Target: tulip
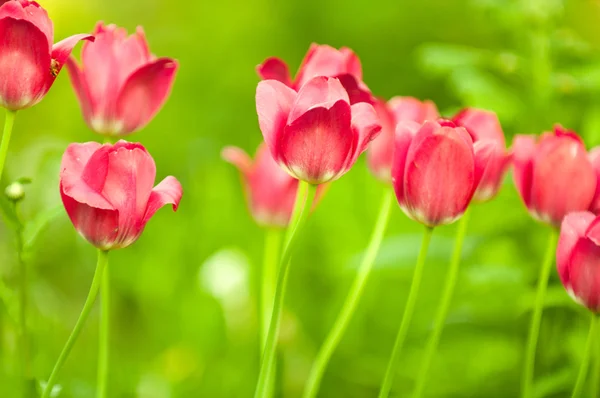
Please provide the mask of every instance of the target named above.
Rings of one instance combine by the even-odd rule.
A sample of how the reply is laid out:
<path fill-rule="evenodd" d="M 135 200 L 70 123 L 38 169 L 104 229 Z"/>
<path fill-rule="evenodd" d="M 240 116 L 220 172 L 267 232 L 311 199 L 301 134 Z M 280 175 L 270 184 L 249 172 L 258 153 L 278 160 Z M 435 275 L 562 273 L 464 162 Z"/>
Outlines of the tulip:
<path fill-rule="evenodd" d="M 295 79 L 291 78 L 288 66 L 283 60 L 275 57 L 270 57 L 257 67 L 257 72 L 263 80 L 276 80 L 297 91 L 305 84 L 315 77 L 319 76 L 334 77 L 338 78 L 348 92 L 352 104 L 359 102 L 372 102 L 372 96 L 369 89 L 362 80 L 362 68 L 359 58 L 351 49 L 343 47 L 339 50 L 327 45 L 320 45 L 312 43 L 299 69 Z"/>
<path fill-rule="evenodd" d="M 97 133 L 110 136 L 124 136 L 140 129 L 149 123 L 162 107 L 170 93 L 178 66 L 177 62 L 170 58 L 157 58 L 150 53 L 144 33 L 140 26 L 133 35 L 128 37 L 125 29 L 112 25 L 106 26 L 102 23 L 98 23 L 94 32 L 96 39 L 95 45 L 84 45 L 82 49 L 82 62 L 81 67 L 73 57 L 69 58 L 67 65 L 71 80 L 82 109 L 83 117 L 90 128 Z"/>
<path fill-rule="evenodd" d="M 517 188 L 524 203 L 533 217 L 545 223 L 558 227 L 566 214 L 570 212 L 589 210 L 593 203 L 597 186 L 597 175 L 582 141 L 575 133 L 564 129 L 560 126 L 556 126 L 553 133 L 544 133 L 538 140 L 533 136 L 520 135 L 516 137 L 513 144 L 514 160 L 514 177 Z"/>
<path fill-rule="evenodd" d="M 26 0 L 11 0 L 0 3 L 0 106 L 12 111 L 28 108 L 40 102 L 51 87 L 76 44 L 81 40 L 93 40 L 93 35 L 80 34 L 69 37 L 53 45 L 53 25 L 45 9 L 35 2 Z"/>
<path fill-rule="evenodd" d="M 568 292 L 576 301 L 596 313 L 600 312 L 600 269 L 596 266 L 600 261 L 600 217 L 595 217 L 593 213 L 585 211 L 583 212 L 575 212 L 567 214 L 562 221 L 556 256 L 558 273 L 561 281 Z"/>
<path fill-rule="evenodd" d="M 378 99 L 374 101 L 374 106 L 382 126 L 381 134 L 371 143 L 367 152 L 367 164 L 373 175 L 380 180 L 386 182 L 391 182 L 391 173 L 393 156 L 395 129 L 397 124 L 406 120 L 410 120 L 419 123 L 423 123 L 427 120 L 438 120 L 439 114 L 436 105 L 431 101 L 421 101 L 412 97 L 394 97 L 386 103 L 382 100 Z"/>
<path fill-rule="evenodd" d="M 490 151 L 488 164 L 477 187 L 473 199 L 480 202 L 489 200 L 496 195 L 501 185 L 504 176 L 510 164 L 511 156 L 506 149 L 504 134 L 498 118 L 494 112 L 472 108 L 466 108 L 457 114 L 452 120 L 457 125 L 465 128 L 470 135 L 474 143 L 475 150 L 482 150 Z M 479 145 L 484 142 L 490 143 L 493 145 Z"/>
<path fill-rule="evenodd" d="M 349 170 L 370 142 L 381 130 L 375 110 L 370 104 L 362 102 L 350 105 L 348 94 L 337 78 L 317 77 L 308 82 L 297 92 L 276 80 L 266 80 L 259 82 L 256 94 L 256 104 L 260 128 L 274 160 L 295 178 L 317 185 L 338 179 Z"/>
<path fill-rule="evenodd" d="M 182 187 L 175 177 L 168 176 L 153 189 L 156 172 L 156 167 L 152 157 L 141 144 L 120 141 L 113 145 L 107 144 L 103 145 L 93 142 L 69 145 L 62 158 L 60 177 L 60 192 L 64 206 L 71 221 L 80 234 L 96 247 L 104 251 L 127 247 L 139 238 L 146 224 L 159 208 L 171 203 L 176 211 L 182 195 Z"/>
<path fill-rule="evenodd" d="M 440 120 L 439 122 L 427 121 L 421 125 L 412 121 L 401 122 L 396 129 L 395 151 L 392 169 L 392 180 L 398 201 L 402 209 L 408 216 L 425 225 L 432 227 L 452 223 L 464 213 L 472 198 L 475 190 L 488 164 L 490 150 L 484 150 L 492 144 L 481 143 L 482 150 L 475 150 L 472 139 L 463 127 L 458 127 L 450 121 Z"/>

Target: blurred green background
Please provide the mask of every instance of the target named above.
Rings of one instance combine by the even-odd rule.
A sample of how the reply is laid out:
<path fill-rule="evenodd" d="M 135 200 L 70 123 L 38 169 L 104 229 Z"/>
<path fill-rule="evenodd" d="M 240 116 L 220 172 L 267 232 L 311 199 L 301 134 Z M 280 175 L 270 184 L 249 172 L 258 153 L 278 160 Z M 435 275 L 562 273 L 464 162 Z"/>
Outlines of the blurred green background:
<path fill-rule="evenodd" d="M 54 20 L 57 40 L 76 33 L 92 31 L 97 19 L 127 27 L 144 26 L 153 53 L 177 58 L 181 65 L 171 97 L 152 123 L 129 139 L 142 142 L 156 158 L 159 179 L 174 174 L 185 187 L 180 209 L 175 215 L 167 208 L 157 213 L 136 245 L 110 254 L 114 290 L 109 397 L 252 397 L 258 370 L 257 274 L 262 260 L 264 231 L 255 225 L 247 210 L 237 171 L 220 159 L 220 149 L 235 144 L 252 153 L 261 140 L 253 99 L 258 78 L 253 68 L 269 55 L 282 57 L 294 73 L 311 42 L 351 47 L 362 59 L 365 82 L 379 96 L 409 95 L 434 100 L 446 116 L 467 104 L 497 111 L 509 140 L 515 133 L 540 133 L 559 121 L 583 135 L 589 147 L 600 143 L 600 1 L 522 0 L 321 1 L 285 2 L 272 0 L 192 2 L 93 0 L 84 1 L 40 0 Z M 516 397 L 535 281 L 549 230 L 528 217 L 509 176 L 499 196 L 489 203 L 473 206 L 459 282 L 427 390 L 429 397 Z M 33 376 L 45 381 L 82 308 L 95 269 L 95 250 L 77 234 L 59 204 L 58 177 L 60 158 L 68 143 L 102 139 L 86 129 L 65 69 L 41 104 L 18 114 L 2 188 L 18 177 L 32 177 L 22 209 L 33 242 L 26 258 L 30 279 L 30 319 Z M 309 223 L 292 266 L 280 342 L 280 397 L 298 397 L 314 357 L 342 303 L 370 234 L 385 187 L 370 176 L 362 158 L 346 176 L 333 183 Z M 395 209 L 376 266 L 356 314 L 324 377 L 320 397 L 376 397 L 404 306 L 423 228 Z M 553 272 L 542 325 L 536 367 L 537 396 L 568 397 L 580 362 L 588 323 L 588 315 L 570 300 Z M 417 306 L 394 387 L 395 396 L 404 397 L 410 391 L 444 281 L 456 226 L 436 229 Z M 9 316 L 14 309 L 17 268 L 14 231 L 0 223 L 0 276 L 3 283 L 0 316 L 0 397 L 12 397 L 17 372 L 16 329 Z M 92 397 L 95 389 L 98 317 L 95 309 L 59 378 L 61 397 Z"/>

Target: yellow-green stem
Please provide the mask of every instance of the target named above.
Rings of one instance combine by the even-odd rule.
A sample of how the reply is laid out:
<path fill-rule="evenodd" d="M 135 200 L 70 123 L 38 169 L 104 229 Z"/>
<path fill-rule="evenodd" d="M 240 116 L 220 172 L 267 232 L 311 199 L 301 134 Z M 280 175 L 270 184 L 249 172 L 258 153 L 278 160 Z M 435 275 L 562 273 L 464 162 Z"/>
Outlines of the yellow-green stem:
<path fill-rule="evenodd" d="M 571 398 L 576 398 L 580 397 L 585 385 L 586 377 L 590 359 L 591 355 L 594 345 L 594 341 L 596 337 L 596 331 L 598 324 L 598 316 L 592 312 L 590 322 L 589 331 L 585 347 L 583 352 L 583 356 L 582 361 L 576 382 L 573 391 Z"/>
<path fill-rule="evenodd" d="M 2 178 L 4 166 L 8 152 L 9 145 L 13 128 L 15 118 L 16 114 L 16 111 L 6 110 L 6 114 L 5 119 L 4 128 L 2 137 L 0 141 L 0 179 Z"/>
<path fill-rule="evenodd" d="M 106 264 L 102 279 L 100 290 L 100 298 L 101 306 L 99 328 L 99 345 L 97 377 L 97 398 L 105 398 L 107 395 L 107 384 L 109 364 L 109 347 L 110 325 L 110 268 L 108 264 L 108 251 L 103 251 L 98 249 L 98 262 L 102 261 Z"/>

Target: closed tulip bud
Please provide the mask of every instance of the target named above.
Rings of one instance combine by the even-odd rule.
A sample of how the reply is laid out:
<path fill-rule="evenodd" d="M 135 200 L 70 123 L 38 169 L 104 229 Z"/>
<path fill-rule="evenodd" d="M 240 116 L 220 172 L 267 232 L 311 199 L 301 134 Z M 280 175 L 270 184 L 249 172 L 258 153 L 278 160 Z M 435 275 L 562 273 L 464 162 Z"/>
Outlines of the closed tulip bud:
<path fill-rule="evenodd" d="M 266 80 L 259 82 L 256 94 L 256 104 L 260 128 L 266 143 L 275 161 L 294 177 L 314 185 L 336 180 L 348 171 L 373 138 L 378 134 L 381 128 L 375 111 L 369 103 L 350 104 L 347 92 L 337 78 L 317 77 L 308 82 L 297 92 L 276 80 Z"/>
<path fill-rule="evenodd" d="M 545 223 L 558 227 L 566 214 L 571 212 L 588 210 L 592 206 L 597 186 L 597 176 L 591 161 L 581 139 L 574 133 L 566 130 L 556 125 L 554 133 L 545 133 L 538 139 L 533 136 L 516 136 L 513 143 L 515 184 L 524 203 L 533 217 Z"/>
<path fill-rule="evenodd" d="M 594 312 L 600 312 L 600 269 L 598 265 L 600 261 L 600 219 L 589 212 L 574 212 L 566 215 L 562 222 L 557 249 L 557 268 L 561 281 L 571 296 L 578 302 Z"/>
<path fill-rule="evenodd" d="M 476 150 L 479 148 L 479 143 L 488 142 L 493 145 L 486 145 L 486 150 L 490 151 L 490 158 L 487 166 L 474 194 L 474 200 L 479 201 L 485 201 L 494 197 L 497 193 L 501 185 L 504 175 L 507 170 L 511 160 L 511 156 L 506 149 L 505 138 L 499 121 L 495 113 L 483 110 L 471 108 L 467 108 L 460 112 L 451 120 L 458 125 L 465 128 L 473 140 Z"/>
<path fill-rule="evenodd" d="M 103 145 L 93 142 L 68 145 L 62 159 L 60 177 L 60 191 L 63 203 L 70 220 L 81 235 L 99 249 L 107 250 L 127 247 L 136 241 L 142 233 L 146 224 L 159 208 L 171 203 L 176 211 L 182 195 L 182 187 L 175 177 L 167 177 L 154 187 L 156 168 L 153 158 L 141 144 L 120 141 L 113 145 L 107 144 Z"/>
<path fill-rule="evenodd" d="M 34 1 L 22 0 L 0 1 L 0 106 L 14 111 L 30 107 L 41 101 L 51 87 L 76 44 L 81 40 L 93 40 L 93 36 L 86 34 L 74 35 L 54 44 L 53 24 L 44 8 Z"/>
<path fill-rule="evenodd" d="M 222 157 L 227 161 L 237 167 L 241 173 L 251 214 L 259 225 L 269 227 L 287 227 L 292 214 L 298 187 L 298 180 L 292 177 L 281 168 L 273 159 L 266 145 L 264 143 L 259 146 L 253 161 L 241 148 L 227 147 L 222 151 Z M 323 186 L 318 186 L 317 197 L 321 196 Z"/>
<path fill-rule="evenodd" d="M 403 121 L 413 121 L 421 124 L 428 120 L 435 120 L 440 117 L 436 106 L 432 101 L 421 101 L 412 97 L 395 97 L 386 102 L 380 99 L 375 100 L 373 104 L 379 118 L 382 128 L 381 132 L 378 136 L 369 146 L 367 153 L 367 163 L 370 170 L 373 175 L 380 180 L 386 182 L 391 182 L 391 173 L 393 157 L 396 125 Z"/>
<path fill-rule="evenodd" d="M 464 213 L 484 172 L 489 160 L 489 150 L 475 151 L 472 140 L 466 130 L 449 121 L 442 120 L 438 121 L 427 121 L 422 125 L 412 121 L 399 122 L 396 131 L 394 157 L 392 168 L 392 180 L 398 201 L 404 212 L 414 220 L 431 227 L 452 223 Z"/>
<path fill-rule="evenodd" d="M 297 91 L 305 84 L 317 76 L 333 77 L 338 78 L 348 93 L 351 105 L 358 102 L 372 102 L 373 98 L 368 88 L 362 80 L 362 68 L 360 60 L 351 49 L 343 47 L 339 50 L 327 45 L 320 45 L 312 43 L 294 79 L 291 78 L 287 64 L 279 58 L 273 57 L 269 58 L 256 68 L 260 77 L 265 80 L 276 80 Z"/>
<path fill-rule="evenodd" d="M 128 36 L 126 30 L 113 25 L 106 26 L 102 23 L 98 23 L 94 32 L 96 39 L 94 45 L 83 45 L 80 66 L 72 56 L 68 61 L 67 67 L 87 125 L 97 133 L 109 136 L 124 136 L 142 128 L 150 122 L 164 104 L 170 93 L 178 66 L 177 62 L 171 58 L 158 58 L 151 53 L 143 31 L 140 26 L 133 35 Z"/>

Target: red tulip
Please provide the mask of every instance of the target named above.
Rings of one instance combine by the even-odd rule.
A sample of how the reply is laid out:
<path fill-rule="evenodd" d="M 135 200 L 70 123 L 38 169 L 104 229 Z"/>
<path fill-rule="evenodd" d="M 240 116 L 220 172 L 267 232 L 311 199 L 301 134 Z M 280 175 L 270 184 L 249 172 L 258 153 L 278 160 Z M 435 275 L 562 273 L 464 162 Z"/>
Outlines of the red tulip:
<path fill-rule="evenodd" d="M 98 22 L 94 32 L 97 41 L 92 45 L 84 45 L 82 51 L 82 63 L 80 67 L 74 58 L 70 58 L 67 63 L 68 70 L 86 122 L 91 129 L 98 133 L 111 136 L 124 136 L 142 128 L 150 122 L 164 104 L 171 91 L 178 65 L 173 58 L 157 58 L 150 53 L 144 33 L 140 26 L 133 35 L 128 37 L 125 29 L 112 25 L 105 26 Z"/>
<path fill-rule="evenodd" d="M 297 91 L 305 84 L 315 77 L 321 76 L 338 78 L 348 92 L 351 104 L 359 102 L 372 102 L 372 97 L 368 88 L 362 80 L 362 67 L 359 59 L 351 49 L 343 47 L 339 50 L 327 45 L 320 45 L 312 43 L 300 67 L 296 77 L 292 80 L 287 64 L 279 58 L 273 57 L 267 59 L 256 68 L 260 77 L 265 80 L 277 80 Z"/>
<path fill-rule="evenodd" d="M 600 269 L 598 265 L 600 261 L 600 219 L 589 212 L 574 212 L 566 215 L 562 222 L 559 241 L 557 248 L 557 268 L 561 281 L 569 293 L 574 299 L 594 312 L 600 312 Z"/>
<path fill-rule="evenodd" d="M 254 162 L 242 149 L 234 147 L 226 147 L 222 153 L 223 158 L 237 167 L 241 173 L 244 181 L 250 210 L 256 221 L 262 226 L 279 227 L 286 227 L 291 217 L 293 209 L 298 186 L 298 181 L 282 170 L 274 160 L 265 144 L 261 144 L 256 153 Z"/>
<path fill-rule="evenodd" d="M 537 141 L 535 136 L 516 136 L 513 144 L 514 160 L 514 177 L 517 188 L 522 199 L 532 216 L 541 221 L 558 227 L 565 215 L 570 212 L 589 210 L 593 202 L 597 185 L 597 177 L 582 141 L 574 132 L 567 131 L 556 125 L 554 133 L 544 133 Z"/>
<path fill-rule="evenodd" d="M 103 145 L 93 142 L 69 145 L 62 158 L 60 178 L 60 190 L 63 203 L 71 221 L 80 234 L 96 247 L 105 250 L 128 247 L 139 238 L 146 224 L 159 208 L 171 203 L 176 211 L 182 195 L 182 187 L 175 177 L 168 176 L 153 189 L 156 172 L 156 167 L 152 157 L 141 144 L 120 141 L 114 145 L 107 144 Z"/>
<path fill-rule="evenodd" d="M 374 103 L 374 106 L 382 126 L 381 132 L 375 140 L 371 143 L 367 152 L 367 159 L 369 168 L 375 177 L 385 182 L 391 182 L 391 173 L 393 157 L 395 129 L 397 124 L 403 121 L 410 120 L 421 124 L 428 120 L 438 120 L 439 114 L 436 105 L 431 101 L 421 101 L 412 97 L 394 97 L 386 103 L 382 100 L 377 99 Z"/>
<path fill-rule="evenodd" d="M 85 34 L 80 34 L 69 37 L 53 45 L 53 25 L 45 9 L 34 1 L 20 0 L 0 1 L 0 106 L 14 111 L 30 107 L 41 101 L 52 85 L 74 47 L 81 40 L 93 40 L 93 36 Z"/>
<path fill-rule="evenodd" d="M 472 108 L 467 108 L 460 112 L 451 120 L 458 125 L 465 128 L 473 140 L 476 153 L 481 147 L 479 143 L 490 141 L 492 145 L 485 145 L 486 150 L 491 151 L 488 164 L 474 195 L 474 200 L 479 201 L 485 201 L 490 199 L 496 195 L 501 185 L 504 175 L 507 170 L 511 160 L 511 156 L 506 149 L 504 134 L 499 121 L 495 113 L 488 111 Z"/>
<path fill-rule="evenodd" d="M 409 217 L 430 227 L 452 223 L 464 213 L 484 172 L 489 161 L 489 151 L 475 151 L 471 137 L 464 128 L 455 126 L 451 121 L 442 120 L 438 121 L 427 121 L 421 125 L 413 121 L 406 121 L 399 123 L 396 129 L 394 156 L 392 168 L 392 180 L 400 206 Z"/>
<path fill-rule="evenodd" d="M 294 177 L 312 184 L 320 184 L 337 179 L 347 172 L 366 148 L 368 144 L 381 130 L 374 108 L 369 103 L 359 103 L 351 105 L 346 91 L 338 79 L 325 77 L 316 77 L 304 85 L 298 93 L 276 80 L 267 80 L 259 82 L 256 94 L 256 104 L 261 131 L 275 161 Z"/>

